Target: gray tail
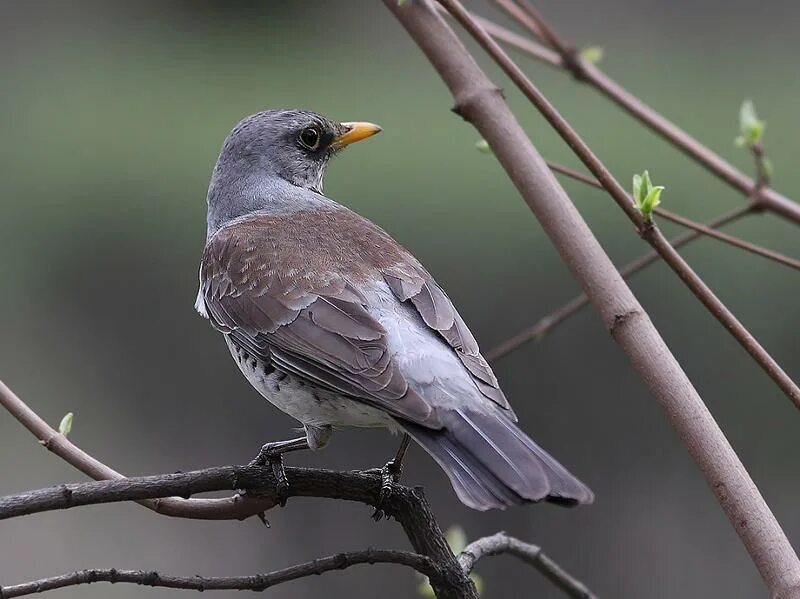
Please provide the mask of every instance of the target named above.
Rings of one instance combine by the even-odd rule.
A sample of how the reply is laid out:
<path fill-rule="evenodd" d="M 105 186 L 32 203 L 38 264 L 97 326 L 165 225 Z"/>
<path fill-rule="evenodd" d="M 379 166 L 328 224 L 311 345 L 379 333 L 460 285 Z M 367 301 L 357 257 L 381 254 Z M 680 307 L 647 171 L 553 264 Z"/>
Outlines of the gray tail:
<path fill-rule="evenodd" d="M 469 507 L 480 510 L 504 508 L 529 502 L 547 501 L 568 506 L 592 503 L 594 496 L 591 490 L 535 443 L 504 414 L 498 410 L 490 409 L 479 412 L 462 409 L 443 411 L 439 413 L 444 428 L 435 430 L 404 422 L 403 427 L 437 462 L 447 474 L 460 500 Z"/>

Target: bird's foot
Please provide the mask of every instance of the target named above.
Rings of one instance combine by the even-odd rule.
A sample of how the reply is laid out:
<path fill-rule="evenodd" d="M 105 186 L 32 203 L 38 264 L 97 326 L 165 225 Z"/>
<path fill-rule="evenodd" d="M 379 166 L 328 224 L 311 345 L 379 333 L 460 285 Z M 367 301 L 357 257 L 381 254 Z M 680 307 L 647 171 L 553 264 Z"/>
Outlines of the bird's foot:
<path fill-rule="evenodd" d="M 281 507 L 285 506 L 289 495 L 289 485 L 283 462 L 283 454 L 288 452 L 308 448 L 307 442 L 305 437 L 288 441 L 271 442 L 263 445 L 254 459 L 249 462 L 247 466 L 260 466 L 269 465 L 276 480 L 275 490 Z"/>
<path fill-rule="evenodd" d="M 392 485 L 398 482 L 402 473 L 402 460 L 393 459 L 388 462 L 379 470 L 381 477 L 381 487 L 380 494 L 375 511 L 373 512 L 372 517 L 376 522 L 387 516 L 386 508 L 392 492 Z"/>

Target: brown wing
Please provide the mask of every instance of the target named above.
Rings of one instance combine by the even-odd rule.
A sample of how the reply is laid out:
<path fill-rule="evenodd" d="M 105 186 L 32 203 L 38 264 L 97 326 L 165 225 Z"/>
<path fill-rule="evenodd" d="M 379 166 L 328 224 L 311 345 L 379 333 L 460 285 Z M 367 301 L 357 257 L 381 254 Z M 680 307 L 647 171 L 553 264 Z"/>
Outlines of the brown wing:
<path fill-rule="evenodd" d="M 274 222 L 282 217 L 258 217 L 231 223 L 216 233 L 206 246 L 201 267 L 201 297 L 210 320 L 220 330 L 231 336 L 237 344 L 278 368 L 305 378 L 320 386 L 364 401 L 397 416 L 430 427 L 439 428 L 435 412 L 407 383 L 391 358 L 384 328 L 367 312 L 365 299 L 352 283 L 330 266 L 327 255 L 319 249 L 338 246 L 319 242 L 323 232 L 286 231 L 289 242 L 270 242 L 270 236 L 283 227 L 298 226 L 298 216 L 291 222 Z"/>
<path fill-rule="evenodd" d="M 384 279 L 398 300 L 411 302 L 429 327 L 439 333 L 452 347 L 471 376 L 474 383 L 483 395 L 508 411 L 516 422 L 516 418 L 489 364 L 481 354 L 476 340 L 444 291 L 424 268 L 417 263 L 408 262 L 401 265 L 394 265 L 382 270 Z"/>

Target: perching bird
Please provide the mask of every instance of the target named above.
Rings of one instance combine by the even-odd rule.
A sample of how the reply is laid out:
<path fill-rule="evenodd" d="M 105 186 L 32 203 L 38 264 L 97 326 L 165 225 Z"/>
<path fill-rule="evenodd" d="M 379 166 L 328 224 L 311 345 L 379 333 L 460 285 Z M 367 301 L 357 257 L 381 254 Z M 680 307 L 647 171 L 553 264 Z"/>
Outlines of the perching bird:
<path fill-rule="evenodd" d="M 303 423 L 306 437 L 264 445 L 260 457 L 273 458 L 294 449 L 319 449 L 329 441 L 333 427 L 382 427 L 407 433 L 432 456 L 448 476 L 461 502 L 480 511 L 545 500 L 567 505 L 592 503 L 594 494 L 516 426 L 516 418 L 472 334 L 443 290 L 413 255 L 375 224 L 322 194 L 323 178 L 329 159 L 346 146 L 380 132 L 380 127 L 364 122 L 339 123 L 303 110 L 270 110 L 247 117 L 235 126 L 225 141 L 212 175 L 208 193 L 207 238 L 200 270 L 200 287 L 196 307 L 224 337 L 233 357 L 251 385 L 272 404 Z"/>

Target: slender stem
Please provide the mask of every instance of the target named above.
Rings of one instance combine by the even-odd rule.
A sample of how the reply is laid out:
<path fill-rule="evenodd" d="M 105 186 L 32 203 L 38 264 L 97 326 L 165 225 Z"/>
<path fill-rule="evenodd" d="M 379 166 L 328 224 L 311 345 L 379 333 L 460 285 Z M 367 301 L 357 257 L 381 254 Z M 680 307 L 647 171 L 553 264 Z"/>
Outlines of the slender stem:
<path fill-rule="evenodd" d="M 559 54 L 486 19 L 480 18 L 479 23 L 494 37 L 550 65 L 568 69 L 575 64 L 580 64 L 580 71 L 572 71 L 578 80 L 591 86 L 692 159 L 745 196 L 749 198 L 758 183 L 702 143 L 635 96 L 606 74 L 597 66 L 578 59 L 573 63 L 563 60 Z M 768 187 L 763 189 L 762 199 L 764 208 L 800 226 L 800 204 Z M 539 31 L 535 20 L 532 28 L 527 26 L 533 18 L 529 14 L 527 19 L 520 19 L 517 12 L 508 11 L 510 15 L 539 37 Z"/>
<path fill-rule="evenodd" d="M 533 325 L 526 328 L 487 352 L 486 357 L 491 362 L 499 360 L 513 352 L 528 342 L 540 339 L 548 334 L 557 326 L 579 311 L 590 302 L 586 294 L 582 293 L 543 317 Z M 623 277 L 627 278 L 654 263 L 661 257 L 655 250 L 651 250 L 621 267 L 619 271 Z M 735 221 L 757 209 L 754 204 L 740 206 L 706 223 L 706 227 L 713 228 L 720 227 Z M 672 238 L 669 242 L 674 248 L 678 248 L 700 238 L 702 234 L 693 230 Z"/>
<path fill-rule="evenodd" d="M 544 553 L 540 547 L 520 540 L 501 532 L 477 540 L 469 544 L 458 557 L 458 561 L 465 572 L 470 573 L 483 557 L 505 554 L 513 555 L 535 568 L 569 596 L 578 599 L 597 599 L 595 595 L 580 581 L 568 573 Z"/>
<path fill-rule="evenodd" d="M 452 30 L 428 0 L 399 3 L 395 0 L 384 0 L 384 4 L 402 24 L 447 85 L 455 100 L 455 111 L 475 127 L 488 144 L 570 269 L 582 285 L 612 337 L 624 351 L 634 368 L 663 409 L 705 477 L 773 595 L 782 599 L 800 596 L 800 562 L 780 526 L 709 411 L 648 317 L 507 106 L 499 89 L 488 78 Z"/>
<path fill-rule="evenodd" d="M 638 229 L 641 235 L 661 256 L 664 261 L 678 276 L 711 313 L 733 336 L 793 403 L 800 409 L 800 388 L 746 328 L 693 270 L 670 244 L 659 229 L 644 219 L 624 189 L 595 154 L 557 110 L 494 40 L 472 17 L 458 0 L 440 0 L 440 2 L 486 51 L 538 110 L 598 180 Z"/>
<path fill-rule="evenodd" d="M 152 571 L 109 569 L 89 569 L 0 588 L 0 597 L 7 599 L 35 594 L 62 588 L 101 582 L 116 583 L 128 583 L 153 587 L 201 591 L 222 590 L 246 590 L 260 592 L 283 583 L 336 570 L 343 570 L 355 565 L 387 563 L 407 566 L 431 578 L 436 578 L 439 574 L 432 561 L 425 556 L 405 551 L 367 549 L 362 551 L 339 553 L 268 573 L 245 576 L 204 577 L 200 576 L 175 576 Z"/>
<path fill-rule="evenodd" d="M 655 213 L 660 216 L 677 224 L 694 230 L 702 234 L 713 238 L 743 250 L 763 257 L 788 267 L 795 269 L 800 270 L 800 260 L 795 259 L 775 251 L 717 230 L 662 208 L 656 208 Z"/>
<path fill-rule="evenodd" d="M 654 213 L 669 221 L 694 230 L 699 233 L 713 238 L 748 252 L 755 254 L 791 268 L 800 270 L 800 261 L 775 251 L 731 235 L 715 230 L 712 226 L 705 225 L 671 211 L 661 208 L 655 208 Z M 554 171 L 593 187 L 600 189 L 604 189 L 602 185 L 595 179 L 571 168 L 560 164 L 547 161 L 548 166 Z M 670 240 L 670 244 L 675 246 Z"/>

